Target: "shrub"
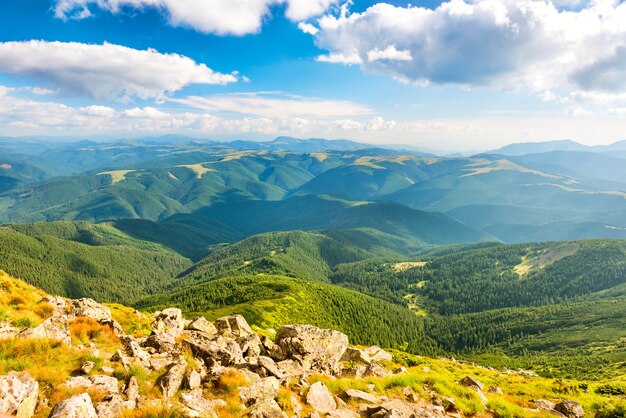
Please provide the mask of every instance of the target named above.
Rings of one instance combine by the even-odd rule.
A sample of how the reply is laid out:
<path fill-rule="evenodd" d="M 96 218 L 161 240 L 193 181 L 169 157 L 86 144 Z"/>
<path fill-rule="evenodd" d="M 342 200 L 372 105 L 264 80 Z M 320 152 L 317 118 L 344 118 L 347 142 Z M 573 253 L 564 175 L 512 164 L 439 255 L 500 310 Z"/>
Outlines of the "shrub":
<path fill-rule="evenodd" d="M 33 309 L 34 313 L 43 319 L 46 319 L 53 315 L 55 311 L 55 308 L 50 304 L 46 302 L 41 302 Z"/>
<path fill-rule="evenodd" d="M 619 396 L 626 395 L 626 389 L 622 386 L 620 386 L 612 384 L 605 384 L 603 385 L 598 387 L 595 392 L 599 394 L 604 395 Z"/>
<path fill-rule="evenodd" d="M 595 418 L 626 418 L 626 403 L 621 402 L 616 404 L 610 404 L 594 405 L 593 408 L 596 413 Z"/>

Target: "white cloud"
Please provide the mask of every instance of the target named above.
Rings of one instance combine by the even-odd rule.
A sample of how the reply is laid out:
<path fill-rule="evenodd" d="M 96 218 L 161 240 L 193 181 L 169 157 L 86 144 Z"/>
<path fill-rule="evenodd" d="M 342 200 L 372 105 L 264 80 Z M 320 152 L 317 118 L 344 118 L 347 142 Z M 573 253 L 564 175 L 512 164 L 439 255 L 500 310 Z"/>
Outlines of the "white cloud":
<path fill-rule="evenodd" d="M 303 22 L 298 23 L 298 28 L 303 32 L 312 35 L 314 35 L 318 33 L 318 28 L 313 25 L 309 23 Z"/>
<path fill-rule="evenodd" d="M 404 82 L 423 85 L 436 84 L 454 84 L 466 87 L 488 86 L 503 90 L 533 92 L 545 99 L 555 100 L 552 95 L 564 98 L 577 91 L 617 93 L 626 92 L 626 2 L 615 0 L 595 0 L 589 1 L 561 0 L 556 4 L 549 0 L 448 0 L 435 9 L 411 6 L 399 7 L 384 3 L 375 4 L 361 13 L 327 14 L 318 19 L 314 38 L 317 45 L 328 52 L 317 60 L 331 63 L 360 64 L 363 70 L 389 75 Z"/>
<path fill-rule="evenodd" d="M 51 85 L 63 92 L 75 94 L 85 94 L 97 99 L 107 99 L 119 96 L 136 96 L 142 98 L 152 98 L 176 91 L 190 84 L 224 84 L 238 81 L 234 75 L 217 73 L 203 64 L 199 64 L 187 57 L 176 54 L 163 54 L 151 49 L 139 50 L 107 43 L 95 45 L 72 42 L 67 43 L 61 42 L 29 41 L 25 42 L 0 42 L 0 72 L 21 76 L 27 76 L 40 82 Z"/>
<path fill-rule="evenodd" d="M 293 118 L 308 118 L 325 119 L 350 116 L 358 116 L 371 115 L 374 111 L 366 106 L 343 100 L 332 100 L 304 97 L 277 92 L 241 93 L 219 95 L 207 97 L 194 96 L 180 99 L 169 99 L 170 101 L 190 107 L 204 110 L 209 112 L 232 113 L 270 118 L 288 119 Z"/>
<path fill-rule="evenodd" d="M 119 13 L 126 8 L 139 9 L 150 7 L 158 9 L 166 15 L 171 25 L 189 27 L 204 33 L 211 33 L 223 35 L 242 35 L 259 32 L 264 20 L 271 14 L 271 6 L 278 5 L 286 5 L 286 16 L 290 19 L 296 21 L 303 21 L 323 13 L 340 0 L 56 0 L 55 9 L 55 15 L 62 19 L 82 19 L 92 16 L 92 8 L 99 8 L 114 13 Z"/>
<path fill-rule="evenodd" d="M 391 61 L 412 61 L 413 59 L 410 51 L 406 50 L 400 50 L 396 49 L 395 45 L 389 45 L 384 49 L 380 49 L 376 48 L 372 50 L 367 52 L 368 61 L 370 62 L 386 60 Z"/>

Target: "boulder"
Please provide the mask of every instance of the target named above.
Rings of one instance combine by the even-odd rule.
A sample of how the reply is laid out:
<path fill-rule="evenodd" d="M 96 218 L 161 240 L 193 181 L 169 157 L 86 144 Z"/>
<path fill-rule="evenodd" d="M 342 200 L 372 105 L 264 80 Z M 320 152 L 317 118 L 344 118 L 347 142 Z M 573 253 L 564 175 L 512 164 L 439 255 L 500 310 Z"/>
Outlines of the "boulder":
<path fill-rule="evenodd" d="M 127 399 L 127 406 L 130 410 L 135 408 L 140 397 L 139 390 L 139 386 L 137 378 L 135 376 L 131 376 L 125 390 L 125 394 Z"/>
<path fill-rule="evenodd" d="M 257 357 L 261 355 L 265 350 L 262 344 L 261 340 L 259 336 L 255 334 L 251 334 L 243 339 L 240 344 L 242 352 L 245 357 Z"/>
<path fill-rule="evenodd" d="M 535 405 L 537 409 L 542 410 L 552 411 L 554 410 L 556 405 L 555 403 L 548 400 L 540 399 L 538 400 L 534 400 L 533 402 Z"/>
<path fill-rule="evenodd" d="M 326 418 L 359 418 L 360 416 L 359 414 L 355 412 L 348 409 L 338 409 L 334 411 L 332 411 L 326 415 Z"/>
<path fill-rule="evenodd" d="M 180 397 L 180 402 L 186 407 L 196 412 L 203 417 L 213 417 L 218 418 L 215 410 L 216 402 L 204 398 L 201 390 L 193 390 L 193 391 L 182 393 Z"/>
<path fill-rule="evenodd" d="M 364 364 L 368 364 L 372 361 L 369 355 L 366 351 L 356 348 L 352 347 L 348 347 L 345 352 L 341 360 L 348 362 L 355 362 Z"/>
<path fill-rule="evenodd" d="M 28 418 L 33 416 L 36 407 L 39 387 L 37 381 L 28 374 L 20 374 L 13 372 L 6 375 L 0 376 L 0 413 L 13 415 L 19 418 Z"/>
<path fill-rule="evenodd" d="M 40 325 L 36 327 L 26 329 L 18 334 L 19 338 L 48 339 L 62 342 L 71 347 L 71 336 L 69 328 L 69 324 L 66 316 L 54 315 L 46 320 Z"/>
<path fill-rule="evenodd" d="M 377 396 L 366 392 L 354 389 L 347 389 L 345 392 L 346 397 L 352 400 L 359 401 L 363 401 L 374 404 L 378 401 Z"/>
<path fill-rule="evenodd" d="M 177 344 L 173 335 L 168 333 L 164 333 L 160 334 L 152 334 L 140 345 L 144 348 L 153 348 L 158 353 L 164 353 L 171 354 L 178 353 L 179 349 L 178 350 Z"/>
<path fill-rule="evenodd" d="M 127 406 L 120 395 L 110 395 L 101 402 L 98 402 L 95 406 L 96 412 L 99 418 L 119 418 Z"/>
<path fill-rule="evenodd" d="M 185 329 L 190 330 L 199 331 L 211 336 L 215 335 L 217 333 L 217 329 L 214 324 L 210 322 L 204 317 L 198 317 L 190 322 Z"/>
<path fill-rule="evenodd" d="M 393 359 L 391 354 L 377 346 L 373 346 L 369 347 L 364 350 L 369 356 L 372 361 L 386 361 L 391 362 Z"/>
<path fill-rule="evenodd" d="M 89 317 L 99 322 L 104 323 L 112 321 L 111 310 L 107 307 L 98 303 L 92 299 L 86 298 L 81 298 L 83 299 L 71 300 L 70 303 L 73 315 L 77 317 Z"/>
<path fill-rule="evenodd" d="M 95 362 L 91 361 L 83 361 L 78 371 L 83 374 L 88 374 L 93 370 L 95 366 Z"/>
<path fill-rule="evenodd" d="M 278 404 L 274 399 L 268 399 L 254 404 L 251 409 L 248 416 L 251 418 L 287 418 L 287 416 L 282 410 Z"/>
<path fill-rule="evenodd" d="M 256 382 L 250 385 L 239 388 L 239 396 L 242 402 L 247 405 L 251 405 L 260 402 L 272 399 L 272 400 L 278 395 L 279 387 L 279 381 L 274 377 L 267 377 Z"/>
<path fill-rule="evenodd" d="M 177 338 L 185 328 L 185 322 L 182 316 L 182 311 L 177 308 L 168 308 L 160 312 L 154 314 L 153 334 L 168 334 L 175 338 Z"/>
<path fill-rule="evenodd" d="M 391 375 L 391 372 L 384 367 L 377 363 L 373 362 L 366 366 L 364 373 L 363 371 L 363 377 L 385 377 Z"/>
<path fill-rule="evenodd" d="M 82 376 L 72 377 L 67 380 L 65 384 L 68 388 L 78 388 L 91 389 L 91 388 L 110 394 L 117 394 L 119 391 L 118 383 L 117 379 L 111 376 L 101 375 L 93 375 L 89 376 Z"/>
<path fill-rule="evenodd" d="M 224 335 L 231 336 L 238 339 L 247 337 L 253 334 L 253 332 L 245 319 L 242 315 L 234 315 L 220 318 L 215 321 L 215 326 L 220 334 Z"/>
<path fill-rule="evenodd" d="M 188 368 L 185 374 L 185 386 L 189 389 L 193 390 L 198 388 L 202 385 L 201 384 L 202 379 L 200 374 L 198 371 Z"/>
<path fill-rule="evenodd" d="M 471 388 L 477 388 L 481 390 L 481 392 L 484 388 L 484 384 L 478 380 L 472 377 L 468 376 L 464 378 L 459 382 L 459 383 L 463 386 Z"/>
<path fill-rule="evenodd" d="M 273 359 L 261 355 L 258 359 L 258 365 L 267 371 L 268 374 L 277 378 L 282 379 L 286 377 L 286 375 L 276 364 Z"/>
<path fill-rule="evenodd" d="M 183 361 L 182 362 L 171 364 L 167 372 L 158 378 L 157 384 L 165 398 L 173 398 L 182 385 L 187 367 L 187 363 Z"/>
<path fill-rule="evenodd" d="M 580 418 L 584 417 L 584 410 L 582 406 L 578 403 L 570 400 L 565 400 L 555 405 L 554 410 L 562 414 L 568 418 Z"/>
<path fill-rule="evenodd" d="M 288 325 L 281 327 L 276 338 L 276 343 L 277 347 L 273 351 L 274 356 L 281 360 L 292 358 L 300 361 L 304 368 L 317 372 L 336 374 L 341 368 L 340 361 L 344 354 L 348 346 L 348 336 L 337 331 L 321 329 L 310 325 Z"/>
<path fill-rule="evenodd" d="M 182 342 L 183 346 L 189 348 L 195 357 L 203 359 L 210 368 L 215 365 L 230 366 L 244 362 L 243 355 L 240 347 L 234 339 L 219 336 L 212 338 L 201 332 L 197 331 L 190 331 L 185 334 Z"/>
<path fill-rule="evenodd" d="M 317 382 L 310 386 L 306 396 L 306 403 L 312 407 L 316 411 L 320 413 L 327 414 L 337 409 L 337 404 L 333 396 L 326 386 L 321 382 Z"/>
<path fill-rule="evenodd" d="M 98 418 L 97 414 L 90 397 L 87 393 L 82 393 L 84 394 L 77 395 L 64 400 L 55 405 L 48 418 Z"/>
<path fill-rule="evenodd" d="M 47 303 L 52 306 L 55 310 L 57 314 L 66 315 L 68 312 L 68 302 L 63 298 L 59 296 L 44 296 L 40 302 L 41 303 Z"/>

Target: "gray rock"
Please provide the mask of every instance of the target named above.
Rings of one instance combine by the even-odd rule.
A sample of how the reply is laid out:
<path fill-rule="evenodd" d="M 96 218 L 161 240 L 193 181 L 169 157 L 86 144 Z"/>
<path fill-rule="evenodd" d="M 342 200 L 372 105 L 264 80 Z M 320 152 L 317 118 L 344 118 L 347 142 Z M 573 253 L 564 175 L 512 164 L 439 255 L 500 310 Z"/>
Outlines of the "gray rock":
<path fill-rule="evenodd" d="M 239 388 L 239 396 L 243 403 L 249 405 L 275 398 L 278 394 L 279 388 L 279 381 L 274 377 L 267 377 L 248 386 Z"/>
<path fill-rule="evenodd" d="M 48 418 L 98 418 L 97 414 L 90 397 L 87 393 L 82 393 L 84 394 L 77 395 L 64 400 L 55 405 Z"/>
<path fill-rule="evenodd" d="M 71 347 L 71 336 L 69 328 L 69 324 L 66 316 L 55 315 L 47 319 L 40 325 L 36 327 L 27 329 L 19 333 L 18 338 L 48 339 L 62 342 Z"/>
<path fill-rule="evenodd" d="M 363 401 L 371 403 L 376 403 L 378 400 L 377 396 L 366 392 L 354 389 L 346 389 L 345 394 L 349 399 L 357 401 Z"/>
<path fill-rule="evenodd" d="M 561 413 L 568 418 L 581 418 L 585 416 L 583 407 L 579 403 L 569 400 L 565 400 L 555 405 L 554 410 Z"/>
<path fill-rule="evenodd" d="M 355 362 L 365 364 L 369 364 L 371 361 L 369 354 L 363 350 L 356 348 L 352 347 L 348 347 L 345 352 L 341 360 L 348 362 Z"/>
<path fill-rule="evenodd" d="M 111 376 L 101 375 L 92 375 L 90 376 L 84 376 L 70 377 L 65 384 L 68 388 L 93 388 L 100 391 L 105 392 L 108 394 L 117 394 L 119 391 L 118 383 L 117 379 Z"/>
<path fill-rule="evenodd" d="M 310 386 L 306 396 L 306 403 L 312 407 L 316 412 L 327 414 L 337 409 L 337 404 L 333 396 L 326 386 L 321 382 L 317 382 Z"/>
<path fill-rule="evenodd" d="M 215 365 L 230 366 L 244 362 L 243 355 L 240 347 L 235 340 L 219 336 L 212 338 L 201 332 L 197 331 L 188 331 L 185 335 L 182 342 L 183 346 L 189 348 L 195 357 L 203 359 L 210 368 Z"/>
<path fill-rule="evenodd" d="M 101 402 L 97 403 L 95 407 L 98 418 L 118 418 L 127 406 L 120 395 L 111 395 Z"/>
<path fill-rule="evenodd" d="M 478 380 L 472 377 L 468 376 L 464 378 L 459 382 L 462 386 L 468 387 L 470 388 L 475 387 L 481 390 L 481 392 L 484 388 L 484 384 Z"/>
<path fill-rule="evenodd" d="M 262 401 L 255 403 L 252 407 L 249 413 L 249 418 L 287 418 L 287 416 L 280 407 L 274 399 L 267 399 Z"/>
<path fill-rule="evenodd" d="M 144 348 L 151 348 L 155 349 L 157 353 L 177 354 L 180 350 L 177 344 L 173 335 L 168 333 L 151 334 L 141 345 Z"/>
<path fill-rule="evenodd" d="M 217 333 L 217 329 L 214 324 L 213 324 L 203 317 L 198 317 L 190 322 L 185 329 L 199 331 L 211 336 L 215 335 Z"/>
<path fill-rule="evenodd" d="M 555 409 L 556 404 L 553 402 L 546 400 L 541 399 L 537 400 L 534 400 L 533 402 L 537 408 L 537 409 L 551 411 Z"/>
<path fill-rule="evenodd" d="M 169 368 L 167 372 L 158 378 L 157 384 L 165 398 L 173 398 L 182 385 L 187 367 L 187 363 L 183 361 L 181 362 L 172 364 Z"/>
<path fill-rule="evenodd" d="M 154 317 L 155 321 L 153 325 L 153 334 L 168 334 L 175 338 L 179 337 L 185 326 L 185 322 L 182 316 L 181 310 L 177 308 L 168 308 L 160 312 L 155 313 Z"/>
<path fill-rule="evenodd" d="M 98 303 L 92 299 L 86 298 L 81 298 L 83 299 L 71 300 L 70 303 L 73 315 L 77 317 L 89 317 L 99 322 L 104 323 L 112 321 L 111 310 L 107 307 Z"/>
<path fill-rule="evenodd" d="M 281 327 L 276 338 L 276 344 L 279 349 L 274 348 L 273 356 L 281 360 L 291 358 L 300 361 L 304 368 L 317 372 L 336 374 L 341 368 L 340 361 L 348 346 L 348 337 L 344 334 L 331 330 L 325 330 L 309 325 L 288 325 Z"/>
<path fill-rule="evenodd" d="M 59 296 L 44 296 L 40 302 L 41 303 L 45 302 L 54 307 L 55 311 L 59 314 L 64 315 L 68 314 L 68 302 L 63 298 Z"/>
<path fill-rule="evenodd" d="M 185 386 L 189 389 L 193 390 L 199 388 L 201 385 L 202 379 L 200 374 L 198 371 L 191 369 L 188 368 L 185 374 Z"/>
<path fill-rule="evenodd" d="M 285 379 L 286 375 L 276 364 L 272 358 L 261 356 L 258 359 L 258 365 L 262 367 L 266 370 L 268 374 L 275 377 L 279 379 Z"/>
<path fill-rule="evenodd" d="M 372 346 L 370 347 L 369 347 L 364 350 L 370 357 L 371 361 L 392 361 L 393 359 L 392 355 L 388 352 L 384 350 L 377 346 Z"/>
<path fill-rule="evenodd" d="M 6 375 L 0 376 L 0 413 L 9 414 L 22 418 L 28 418 L 33 416 L 36 407 L 39 387 L 37 381 L 28 374 L 20 374 L 13 372 Z"/>
<path fill-rule="evenodd" d="M 245 338 L 253 334 L 253 332 L 243 316 L 241 315 L 234 315 L 220 318 L 215 321 L 215 326 L 220 334 L 231 336 L 235 338 Z"/>
<path fill-rule="evenodd" d="M 125 390 L 125 394 L 127 399 L 127 405 L 129 409 L 134 409 L 136 406 L 140 398 L 138 381 L 135 376 L 131 376 L 129 380 Z"/>
<path fill-rule="evenodd" d="M 373 362 L 368 365 L 367 365 L 363 374 L 363 377 L 385 377 L 391 375 L 391 372 L 381 365 L 377 363 Z"/>
<path fill-rule="evenodd" d="M 92 361 L 83 361 L 79 369 L 79 372 L 83 374 L 88 374 L 94 369 L 95 365 L 96 364 Z"/>
<path fill-rule="evenodd" d="M 194 390 L 189 392 L 183 393 L 181 394 L 180 399 L 181 403 L 186 407 L 198 413 L 203 417 L 213 417 L 218 418 L 215 409 L 216 403 L 204 398 L 201 390 Z"/>
<path fill-rule="evenodd" d="M 348 409 L 338 409 L 334 411 L 332 411 L 326 415 L 326 418 L 359 418 L 360 416 L 359 414 Z"/>

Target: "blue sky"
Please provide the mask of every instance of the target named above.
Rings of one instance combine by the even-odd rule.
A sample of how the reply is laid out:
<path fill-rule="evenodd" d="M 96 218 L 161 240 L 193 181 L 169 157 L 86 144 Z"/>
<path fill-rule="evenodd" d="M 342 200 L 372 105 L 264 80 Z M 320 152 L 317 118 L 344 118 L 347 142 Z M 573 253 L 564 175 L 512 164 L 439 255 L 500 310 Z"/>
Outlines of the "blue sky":
<path fill-rule="evenodd" d="M 623 139 L 626 113 L 626 26 L 626 6 L 619 1 L 603 0 L 546 2 L 542 0 L 471 0 L 395 2 L 324 0 L 177 0 L 121 0 L 122 8 L 114 0 L 3 0 L 0 5 L 0 135 L 49 135 L 112 138 L 176 133 L 195 137 L 264 139 L 279 136 L 349 138 L 378 143 L 404 143 L 448 149 L 480 149 L 512 142 L 569 138 L 588 143 L 605 143 Z"/>

